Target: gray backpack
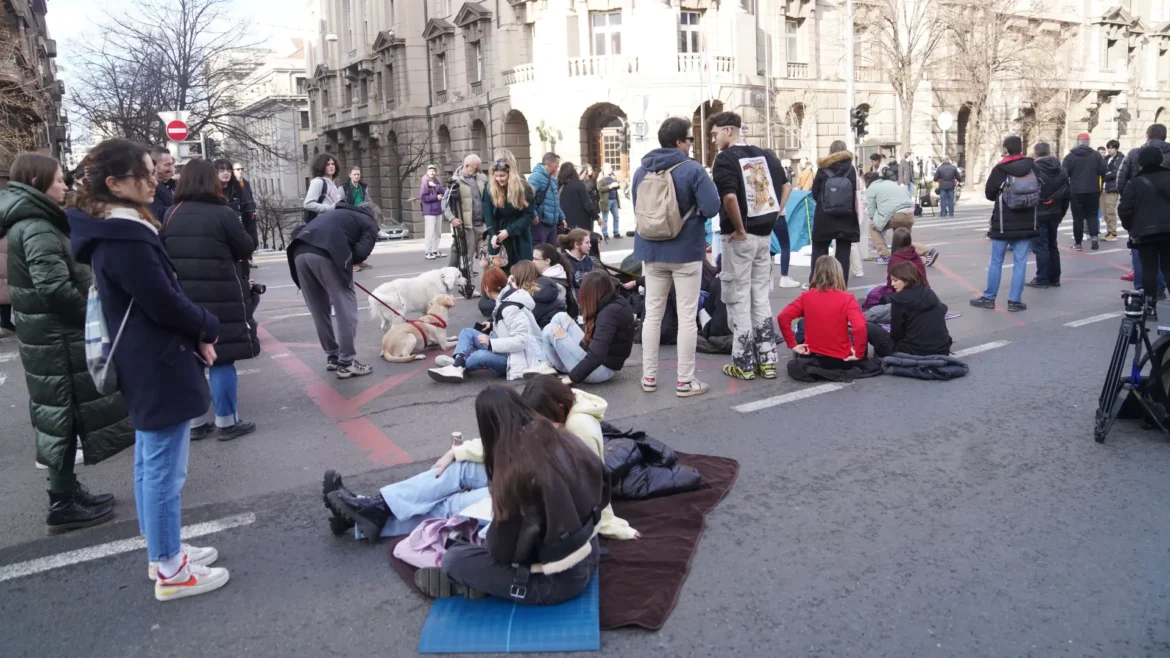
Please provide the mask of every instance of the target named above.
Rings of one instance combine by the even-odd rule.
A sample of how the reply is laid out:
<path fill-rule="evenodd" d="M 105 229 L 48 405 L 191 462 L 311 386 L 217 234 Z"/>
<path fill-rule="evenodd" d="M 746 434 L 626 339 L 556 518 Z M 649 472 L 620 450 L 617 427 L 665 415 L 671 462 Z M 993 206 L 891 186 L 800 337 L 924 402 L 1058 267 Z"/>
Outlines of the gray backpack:
<path fill-rule="evenodd" d="M 661 171 L 647 173 L 637 186 L 636 193 L 637 202 L 634 209 L 637 234 L 644 239 L 652 241 L 666 241 L 677 237 L 681 231 L 686 220 L 694 214 L 697 208 L 697 203 L 685 216 L 680 213 L 671 171 L 688 161 L 684 161 Z"/>
<path fill-rule="evenodd" d="M 1017 177 L 1008 175 L 1003 185 L 999 201 L 1008 208 L 1014 210 L 1036 209 L 1040 203 L 1040 195 L 1041 183 L 1034 173 L 1030 172 L 1022 176 Z"/>

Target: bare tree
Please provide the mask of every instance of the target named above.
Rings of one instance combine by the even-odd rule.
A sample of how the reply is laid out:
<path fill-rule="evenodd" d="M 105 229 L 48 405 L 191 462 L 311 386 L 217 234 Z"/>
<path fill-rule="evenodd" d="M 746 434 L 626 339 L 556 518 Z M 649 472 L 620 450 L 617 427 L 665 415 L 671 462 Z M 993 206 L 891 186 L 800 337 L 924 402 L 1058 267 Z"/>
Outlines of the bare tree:
<path fill-rule="evenodd" d="M 945 33 L 945 24 L 941 18 L 940 0 L 864 0 L 859 6 L 863 21 L 869 20 L 874 37 L 872 44 L 886 69 L 889 80 L 902 109 L 900 139 L 903 150 L 908 152 L 911 147 L 911 128 L 915 96 L 925 73 L 931 68 L 936 50 Z"/>
<path fill-rule="evenodd" d="M 253 188 L 253 195 L 256 206 L 256 214 L 257 230 L 262 247 L 282 250 L 286 248 L 287 234 L 300 222 L 302 214 L 298 207 L 291 207 L 285 199 L 268 191 L 263 191 L 258 188 Z"/>
<path fill-rule="evenodd" d="M 389 160 L 387 168 L 393 185 L 391 200 L 388 210 L 398 210 L 397 217 L 398 221 L 404 221 L 405 209 L 403 202 L 413 202 L 417 200 L 416 194 L 423 167 L 433 158 L 432 151 L 433 136 L 429 131 L 408 131 L 403 133 L 396 133 L 396 139 L 390 139 L 387 145 Z"/>
<path fill-rule="evenodd" d="M 45 95 L 36 76 L 29 75 L 17 82 L 0 82 L 0 165 L 6 166 L 19 154 L 36 148 L 41 127 L 44 123 L 38 117 L 38 111 L 42 109 L 38 105 L 37 98 Z M 17 41 L 9 26 L 0 24 L 0 66 L 16 61 Z"/>

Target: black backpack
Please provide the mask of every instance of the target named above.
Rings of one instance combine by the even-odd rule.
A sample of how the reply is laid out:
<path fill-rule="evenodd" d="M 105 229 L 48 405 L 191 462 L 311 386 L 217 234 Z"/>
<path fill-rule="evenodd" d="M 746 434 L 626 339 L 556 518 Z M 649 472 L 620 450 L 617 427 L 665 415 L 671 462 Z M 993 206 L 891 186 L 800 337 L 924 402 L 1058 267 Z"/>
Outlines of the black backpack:
<path fill-rule="evenodd" d="M 851 216 L 854 212 L 855 188 L 851 168 L 845 175 L 836 175 L 830 172 L 828 178 L 823 185 L 819 207 L 822 213 L 832 216 Z"/>

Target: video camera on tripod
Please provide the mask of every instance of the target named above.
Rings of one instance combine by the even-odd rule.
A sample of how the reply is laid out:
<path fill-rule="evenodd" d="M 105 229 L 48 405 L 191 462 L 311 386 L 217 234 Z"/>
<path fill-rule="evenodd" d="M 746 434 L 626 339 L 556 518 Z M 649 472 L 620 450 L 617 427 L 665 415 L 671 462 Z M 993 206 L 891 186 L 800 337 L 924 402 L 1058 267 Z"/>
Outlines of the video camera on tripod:
<path fill-rule="evenodd" d="M 1167 391 L 1170 383 L 1170 327 L 1155 327 L 1159 338 L 1151 344 L 1146 323 L 1148 311 L 1144 291 L 1131 290 L 1122 292 L 1124 312 L 1114 352 L 1107 373 L 1095 417 L 1094 439 L 1099 443 L 1103 443 L 1116 418 L 1141 419 L 1143 428 L 1148 429 L 1158 428 L 1165 433 L 1170 433 L 1170 418 Z M 1129 364 L 1129 374 L 1125 375 L 1126 361 L 1131 344 L 1135 346 L 1132 360 Z"/>

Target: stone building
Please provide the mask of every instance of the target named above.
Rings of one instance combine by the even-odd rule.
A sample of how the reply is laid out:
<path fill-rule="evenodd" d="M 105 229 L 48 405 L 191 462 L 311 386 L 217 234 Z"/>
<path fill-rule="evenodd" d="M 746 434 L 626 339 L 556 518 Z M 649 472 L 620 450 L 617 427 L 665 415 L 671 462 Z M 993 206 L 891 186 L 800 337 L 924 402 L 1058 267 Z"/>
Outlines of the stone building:
<path fill-rule="evenodd" d="M 22 151 L 39 151 L 60 159 L 68 147 L 67 119 L 62 109 L 64 83 L 58 80 L 55 59 L 57 55 L 56 42 L 50 38 L 46 22 L 47 0 L 0 0 L 0 180 L 6 180 L 8 164 Z"/>
<path fill-rule="evenodd" d="M 472 151 L 487 161 L 500 146 L 512 149 L 526 171 L 549 149 L 574 163 L 611 164 L 623 175 L 630 174 L 647 151 L 657 146 L 656 129 L 666 116 L 693 116 L 697 138 L 694 157 L 710 161 L 715 153 L 699 123 L 714 112 L 732 108 L 744 117 L 746 138 L 792 160 L 814 159 L 850 129 L 845 98 L 844 4 L 817 0 L 310 0 L 314 20 L 308 51 L 310 119 L 318 140 L 313 149 L 334 152 L 344 163 L 359 162 L 387 213 L 411 222 L 420 221 L 416 187 L 428 163 L 449 171 Z M 1170 103 L 1170 0 L 1130 0 L 1133 6 L 1111 7 L 1098 0 L 1083 0 L 1075 4 L 1049 4 L 1040 15 L 1030 12 L 1011 28 L 1048 37 L 1069 66 L 1057 83 L 1046 81 L 1043 100 L 1032 86 L 998 83 L 992 101 L 978 104 L 984 157 L 1005 129 L 1068 146 L 1068 135 L 1087 129 L 1101 142 L 1114 136 L 1131 146 Z M 946 148 L 963 160 L 976 150 L 965 132 L 973 103 L 970 86 L 948 62 L 945 46 L 917 92 L 912 114 L 911 151 L 940 155 Z M 889 72 L 873 44 L 879 0 L 858 0 L 854 34 L 856 104 L 869 110 L 869 133 L 858 149 L 862 157 L 875 150 L 897 155 L 901 109 L 888 82 Z M 946 143 L 934 119 L 945 110 L 958 117 Z M 1046 77 L 1059 67 L 1043 66 Z"/>

